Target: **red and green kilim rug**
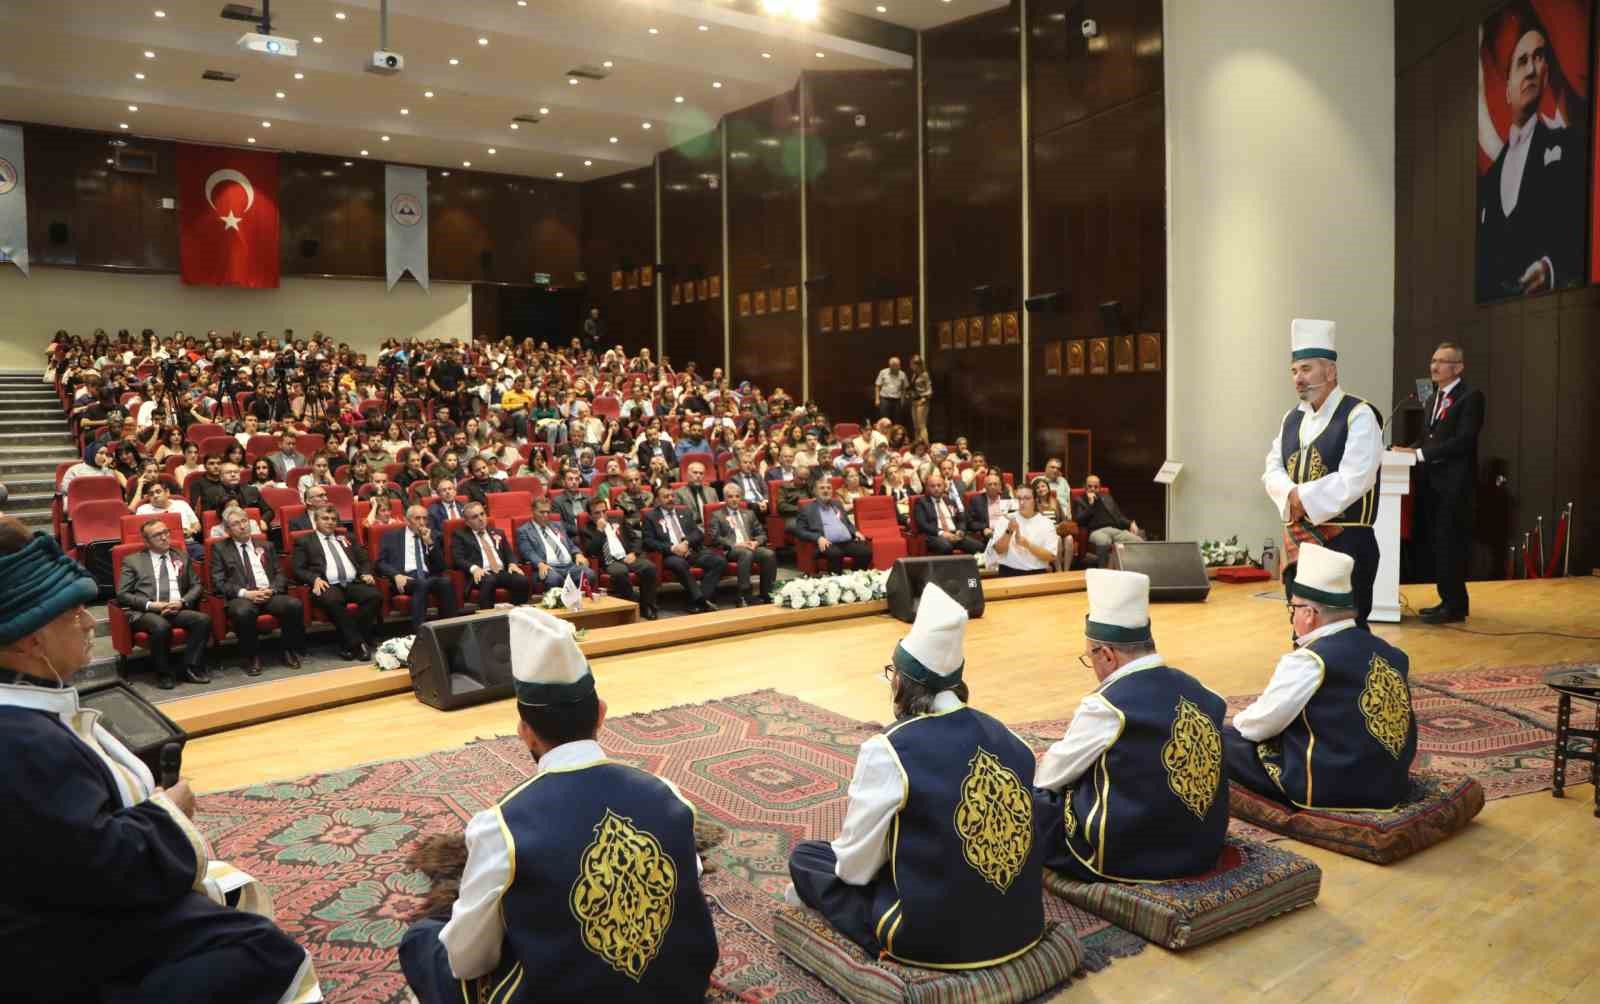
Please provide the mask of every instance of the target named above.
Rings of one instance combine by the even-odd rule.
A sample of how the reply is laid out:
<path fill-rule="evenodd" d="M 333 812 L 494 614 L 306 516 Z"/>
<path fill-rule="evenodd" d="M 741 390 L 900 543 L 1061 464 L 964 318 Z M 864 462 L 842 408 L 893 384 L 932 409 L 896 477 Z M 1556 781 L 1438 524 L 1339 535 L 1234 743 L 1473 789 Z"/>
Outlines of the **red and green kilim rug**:
<path fill-rule="evenodd" d="M 522 743 L 508 736 L 420 756 L 207 795 L 200 800 L 201 824 L 220 855 L 266 883 L 274 894 L 279 925 L 311 950 L 329 1000 L 384 1004 L 407 1000 L 395 950 L 427 882 L 405 865 L 409 850 L 426 834 L 459 832 L 472 814 L 491 805 L 535 771 Z M 713 979 L 728 999 L 836 1004 L 837 996 L 775 949 L 771 926 L 786 884 L 788 854 L 798 840 L 833 837 L 842 823 L 856 750 L 880 726 L 851 720 L 772 690 L 612 720 L 599 738 L 610 755 L 673 780 L 706 817 L 727 827 L 728 838 L 706 856 L 714 868 L 703 881 L 718 929 L 720 960 Z M 1555 702 L 1538 680 L 1550 666 L 1526 666 L 1413 680 L 1413 700 L 1419 728 L 1419 764 L 1476 776 L 1492 799 L 1549 788 Z M 1088 969 L 1143 949 L 1142 939 L 1047 896 L 1054 918 L 1070 921 L 1088 950 Z M 1065 721 L 1017 725 L 1017 731 L 1039 751 L 1061 737 Z M 1570 784 L 1587 781 L 1586 767 L 1572 764 Z M 1248 703 L 1245 698 L 1229 701 L 1234 711 Z"/>

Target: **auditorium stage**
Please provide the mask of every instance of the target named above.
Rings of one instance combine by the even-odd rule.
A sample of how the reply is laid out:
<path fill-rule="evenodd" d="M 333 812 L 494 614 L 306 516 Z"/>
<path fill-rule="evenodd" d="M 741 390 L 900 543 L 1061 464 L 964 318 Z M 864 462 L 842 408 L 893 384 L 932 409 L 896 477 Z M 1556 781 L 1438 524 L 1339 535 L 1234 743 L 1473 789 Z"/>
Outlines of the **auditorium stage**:
<path fill-rule="evenodd" d="M 1600 999 L 1600 952 L 1583 933 L 1600 900 L 1590 863 L 1600 824 L 1591 814 L 1592 788 L 1582 784 L 1558 801 L 1543 793 L 1491 801 L 1467 832 L 1415 858 L 1384 869 L 1295 844 L 1326 871 L 1318 906 L 1178 956 L 1153 948 L 1095 975 L 1061 995 L 1077 1001 L 1148 1000 L 1590 1001 Z M 882 720 L 889 715 L 887 690 L 879 674 L 906 627 L 883 613 L 864 612 L 848 619 L 795 623 L 684 644 L 663 643 L 621 652 L 597 645 L 607 632 L 642 632 L 647 623 L 594 631 L 591 655 L 599 687 L 614 716 L 772 687 L 856 719 Z M 185 772 L 203 792 L 425 752 L 515 730 L 516 715 L 508 701 L 446 713 L 423 706 L 405 692 L 198 738 L 187 747 Z M 1413 616 L 1377 631 L 1409 652 L 1414 674 L 1600 658 L 1600 578 L 1582 578 L 1473 584 L 1472 633 L 1421 625 Z M 1095 681 L 1078 663 L 1087 597 L 1076 591 L 994 601 L 969 630 L 966 673 L 976 706 L 1011 722 L 1068 716 Z M 1226 696 L 1260 692 L 1289 637 L 1286 611 L 1273 583 L 1233 586 L 1216 583 L 1206 604 L 1157 604 L 1152 612 L 1157 643 L 1164 656 Z M 1435 602 L 1431 586 L 1403 589 L 1411 610 Z M 1586 637 L 1501 636 L 1531 630 Z M 698 618 L 656 623 L 682 632 Z M 765 608 L 730 614 L 770 617 Z M 991 598 L 1003 584 L 989 580 Z"/>

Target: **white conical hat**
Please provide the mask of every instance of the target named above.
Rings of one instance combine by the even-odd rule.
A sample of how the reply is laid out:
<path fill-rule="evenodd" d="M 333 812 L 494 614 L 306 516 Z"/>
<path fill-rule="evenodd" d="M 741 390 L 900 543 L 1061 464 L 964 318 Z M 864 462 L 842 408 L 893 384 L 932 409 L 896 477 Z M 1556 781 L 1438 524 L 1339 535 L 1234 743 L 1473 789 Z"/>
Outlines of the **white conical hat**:
<path fill-rule="evenodd" d="M 897 671 L 917 683 L 934 690 L 950 689 L 960 683 L 964 661 L 964 641 L 968 618 L 967 611 L 936 584 L 929 582 L 922 591 L 915 620 L 910 631 L 895 648 L 893 659 Z"/>
<path fill-rule="evenodd" d="M 1149 612 L 1149 577 L 1143 573 L 1092 568 L 1085 573 L 1089 604 L 1085 634 L 1092 640 L 1113 644 L 1135 644 L 1152 640 Z"/>
<path fill-rule="evenodd" d="M 1334 321 L 1303 319 L 1294 319 L 1291 323 L 1291 337 L 1292 359 L 1296 361 L 1315 358 L 1337 360 L 1335 337 L 1336 333 L 1336 325 Z"/>
<path fill-rule="evenodd" d="M 1354 602 L 1352 582 L 1354 559 L 1350 556 L 1313 543 L 1302 543 L 1299 548 L 1294 580 L 1291 588 L 1294 595 L 1328 606 L 1353 609 Z"/>
<path fill-rule="evenodd" d="M 594 681 L 589 667 L 575 640 L 575 630 L 572 623 L 535 608 L 519 605 L 508 612 L 511 665 L 519 704 L 534 706 L 576 703 L 594 691 Z"/>

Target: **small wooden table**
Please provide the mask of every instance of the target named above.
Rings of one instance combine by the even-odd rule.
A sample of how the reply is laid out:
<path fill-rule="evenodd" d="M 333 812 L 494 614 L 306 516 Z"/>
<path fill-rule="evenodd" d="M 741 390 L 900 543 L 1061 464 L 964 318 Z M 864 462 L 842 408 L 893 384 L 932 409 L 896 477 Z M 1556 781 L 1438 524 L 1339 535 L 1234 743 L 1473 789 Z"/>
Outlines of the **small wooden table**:
<path fill-rule="evenodd" d="M 579 628 L 588 629 L 612 627 L 634 623 L 639 620 L 639 608 L 636 602 L 624 600 L 609 595 L 603 596 L 596 595 L 585 599 L 579 611 L 568 611 L 561 607 L 545 611 L 560 618 L 570 620 Z M 484 611 L 489 614 L 495 611 Z"/>
<path fill-rule="evenodd" d="M 1559 701 L 1553 761 L 1553 798 L 1564 798 L 1567 761 L 1574 758 L 1591 764 L 1591 777 L 1595 784 L 1595 816 L 1600 818 L 1600 673 L 1589 669 L 1563 669 L 1547 673 L 1542 681 L 1559 694 Z M 1596 728 L 1587 730 L 1570 727 L 1572 699 L 1593 702 L 1596 706 Z M 1573 740 L 1587 740 L 1587 748 L 1580 744 L 1574 744 Z"/>

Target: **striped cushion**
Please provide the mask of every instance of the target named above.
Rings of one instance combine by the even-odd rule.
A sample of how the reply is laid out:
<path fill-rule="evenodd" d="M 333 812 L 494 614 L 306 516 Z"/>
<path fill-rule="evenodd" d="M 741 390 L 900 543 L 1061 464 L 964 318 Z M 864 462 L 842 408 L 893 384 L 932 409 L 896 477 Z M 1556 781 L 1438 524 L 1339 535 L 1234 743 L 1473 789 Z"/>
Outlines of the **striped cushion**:
<path fill-rule="evenodd" d="M 1229 837 L 1217 868 L 1204 876 L 1161 883 L 1080 882 L 1046 869 L 1045 889 L 1078 907 L 1173 951 L 1196 946 L 1316 901 L 1320 888 L 1321 872 L 1317 865 L 1308 859 L 1264 843 Z"/>
<path fill-rule="evenodd" d="M 859 947 L 832 928 L 825 918 L 813 910 L 786 907 L 779 911 L 774 923 L 775 938 L 779 949 L 853 1004 L 1020 1004 L 1066 984 L 1082 965 L 1085 952 L 1068 924 L 1047 921 L 1045 934 L 1035 947 L 1022 956 L 993 967 L 958 971 L 930 970 L 867 957 Z"/>
<path fill-rule="evenodd" d="M 1465 827 L 1482 809 L 1485 797 L 1482 787 L 1472 777 L 1433 770 L 1413 770 L 1410 775 L 1411 793 L 1406 803 L 1392 811 L 1296 810 L 1234 784 L 1230 786 L 1230 815 L 1310 845 L 1380 864 L 1393 863 L 1437 843 Z"/>

